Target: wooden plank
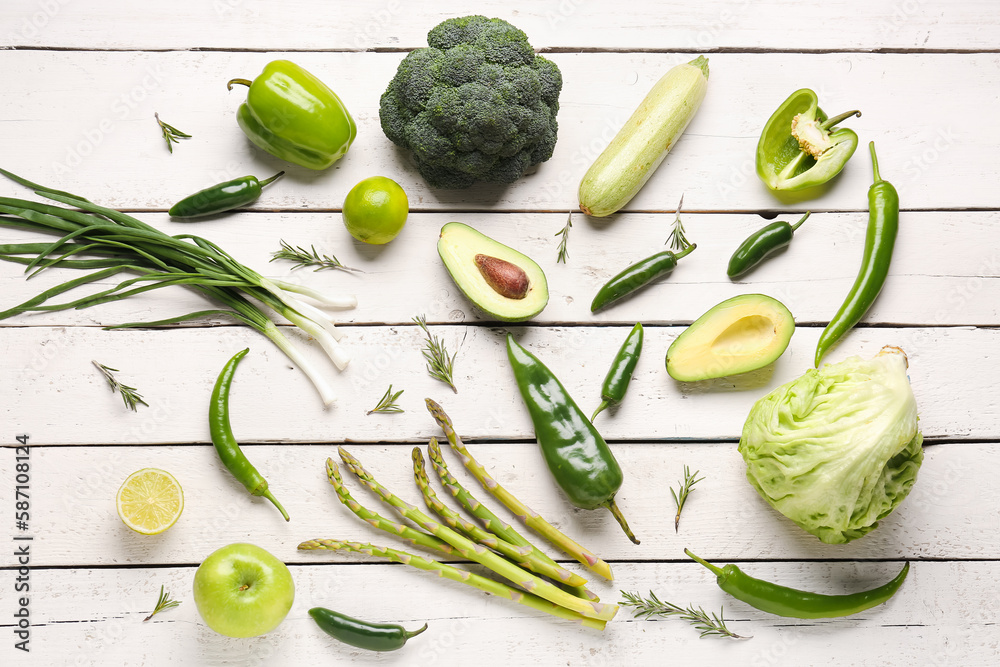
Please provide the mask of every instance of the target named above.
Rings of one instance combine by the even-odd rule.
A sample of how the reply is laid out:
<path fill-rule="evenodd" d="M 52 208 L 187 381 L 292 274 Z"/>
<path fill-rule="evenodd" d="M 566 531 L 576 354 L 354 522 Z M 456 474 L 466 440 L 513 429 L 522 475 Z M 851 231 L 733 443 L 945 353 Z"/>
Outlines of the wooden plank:
<path fill-rule="evenodd" d="M 1000 552 L 1000 521 L 995 510 L 1000 493 L 993 481 L 1000 473 L 1000 445 L 983 443 L 930 445 L 912 494 L 874 532 L 847 545 L 827 546 L 771 509 L 744 479 L 745 466 L 734 444 L 712 443 L 673 444 L 645 443 L 614 444 L 614 450 L 627 478 L 616 499 L 642 544 L 631 545 L 607 510 L 575 510 L 556 488 L 534 443 L 492 443 L 469 445 L 474 455 L 503 485 L 554 524 L 619 569 L 622 561 L 679 560 L 686 547 L 703 557 L 718 560 L 777 559 L 990 559 Z M 288 524 L 265 499 L 251 497 L 222 466 L 212 446 L 35 448 L 31 450 L 31 524 L 33 566 L 171 565 L 197 563 L 220 544 L 264 540 L 280 559 L 290 563 L 353 562 L 367 559 L 295 550 L 300 541 L 317 538 L 348 539 L 412 550 L 411 546 L 364 523 L 339 504 L 324 472 L 327 456 L 339 462 L 336 446 L 267 445 L 245 447 L 247 456 L 268 480 L 270 489 L 291 515 Z M 133 533 L 117 518 L 114 497 L 126 476 L 143 467 L 160 467 L 175 475 L 185 491 L 185 509 L 177 524 L 162 535 L 150 537 Z M 346 444 L 346 448 L 399 497 L 424 508 L 413 481 L 410 446 Z M 673 530 L 675 506 L 668 487 L 678 485 L 685 464 L 704 475 L 687 502 L 678 533 Z M 465 471 L 452 452 L 445 452 L 452 473 L 480 500 L 510 522 L 518 522 Z M 359 502 L 384 516 L 397 516 L 342 468 L 348 488 Z M 13 508 L 13 451 L 5 451 L 0 461 L 0 503 Z M 570 560 L 525 528 L 523 533 L 559 560 Z M 16 567 L 13 549 L 0 556 L 0 567 Z M 435 481 L 440 497 L 459 509 Z M 586 571 L 574 563 L 570 567 L 590 579 Z"/>
<path fill-rule="evenodd" d="M 559 140 L 553 158 L 510 187 L 481 186 L 459 191 L 431 191 L 410 165 L 410 158 L 384 138 L 378 122 L 378 99 L 403 56 L 398 53 L 298 53 L 293 59 L 328 82 L 339 93 L 359 124 L 358 136 L 348 155 L 332 169 L 319 173 L 286 164 L 252 147 L 233 119 L 244 93 L 226 90 L 224 83 L 237 76 L 254 77 L 276 54 L 212 52 L 135 53 L 3 51 L 0 55 L 0 82 L 10 93 L 0 115 L 0 140 L 17 162 L 3 165 L 26 176 L 115 207 L 165 209 L 180 198 L 213 183 L 249 173 L 265 176 L 287 168 L 285 180 L 269 188 L 259 207 L 287 209 L 339 209 L 348 190 L 361 179 L 379 173 L 400 181 L 416 210 L 575 210 L 581 176 L 663 73 L 692 54 L 616 53 L 556 53 L 551 56 L 563 72 Z M 877 140 L 883 175 L 897 184 L 904 208 L 998 208 L 1000 165 L 989 156 L 1000 153 L 999 100 L 988 93 L 1000 86 L 1000 57 L 996 54 L 712 54 L 711 82 L 705 102 L 686 133 L 628 210 L 672 211 L 683 192 L 689 211 L 773 210 L 784 205 L 754 177 L 755 147 L 766 119 L 791 92 L 806 85 L 816 87 L 825 109 L 861 108 L 865 115 L 848 123 L 865 141 Z M 807 204 L 814 210 L 864 210 L 872 171 L 863 149 L 829 188 Z M 195 136 L 168 155 L 152 113 Z M 0 194 L 25 191 L 4 181 Z M 901 121 L 900 109 L 921 109 Z M 958 75 L 969 77 L 967 85 L 953 85 Z"/>
<path fill-rule="evenodd" d="M 629 324 L 641 320 L 648 324 L 691 323 L 713 304 L 740 294 L 758 292 L 776 297 L 788 306 L 799 324 L 826 323 L 849 291 L 861 259 L 867 213 L 814 213 L 797 234 L 791 247 L 734 283 L 725 276 L 727 261 L 741 241 L 767 222 L 755 215 L 684 214 L 687 236 L 699 246 L 667 279 L 593 315 L 589 304 L 601 286 L 621 269 L 658 249 L 668 237 L 672 214 L 624 214 L 609 229 L 576 215 L 569 242 L 569 261 L 558 265 L 556 232 L 566 223 L 566 214 L 412 213 L 403 234 L 390 245 L 377 249 L 352 239 L 336 213 L 239 213 L 230 218 L 197 224 L 170 222 L 165 214 L 150 213 L 139 216 L 169 234 L 196 233 L 205 236 L 263 275 L 306 284 L 328 294 L 357 294 L 359 308 L 332 313 L 338 322 L 361 324 L 404 324 L 422 312 L 431 323 L 488 322 L 459 291 L 437 256 L 435 246 L 441 225 L 457 218 L 536 259 L 546 274 L 550 295 L 548 307 L 532 322 L 543 325 L 573 322 Z M 865 322 L 940 326 L 1000 324 L 1000 213 L 994 212 L 904 212 L 889 279 L 883 292 L 867 316 Z M 166 318 L 211 307 L 197 291 L 177 287 L 87 309 L 24 314 L 0 321 L 0 327 L 102 325 Z M 79 276 L 81 272 L 66 270 L 48 271 L 26 281 L 23 266 L 0 262 L 0 310 L 24 302 L 51 287 Z M 364 274 L 294 270 L 289 262 L 268 262 L 281 240 L 337 256 L 344 264 L 364 270 Z M 48 235 L 0 227 L 0 243 L 39 242 L 55 240 Z M 111 279 L 52 300 L 58 304 L 118 283 Z M 961 238 L 975 239 L 975 244 L 955 243 Z M 794 223 L 798 214 L 780 216 Z M 210 321 L 229 323 L 225 317 Z"/>
<path fill-rule="evenodd" d="M 480 0 L 472 11 L 466 1 L 446 0 L 429 5 L 392 0 L 370 3 L 290 1 L 279 5 L 238 0 L 183 0 L 134 12 L 128 2 L 113 0 L 82 5 L 64 0 L 11 0 L 0 9 L 0 22 L 7 26 L 3 43 L 18 46 L 50 46 L 68 48 L 156 49 L 213 48 L 294 50 L 319 49 L 413 48 L 426 45 L 426 32 L 441 20 L 474 12 L 508 19 L 526 32 L 535 48 L 622 48 L 630 50 L 673 48 L 864 49 L 878 48 L 921 49 L 997 49 L 996 17 L 988 0 L 967 0 L 959 4 L 938 0 L 861 4 L 847 0 L 832 0 L 821 5 L 805 4 L 792 12 L 783 1 L 710 0 L 692 5 L 675 2 L 632 3 L 626 13 L 612 4 L 567 0 L 549 0 L 545 2 Z M 793 22 L 795 29 L 774 29 Z"/>
<path fill-rule="evenodd" d="M 394 664 L 483 664 L 485 655 L 502 655 L 504 664 L 660 664 L 665 654 L 678 655 L 691 664 L 814 664 L 817 656 L 836 655 L 838 664 L 903 667 L 914 664 L 991 665 L 997 661 L 998 649 L 992 616 L 996 562 L 915 562 L 904 585 L 890 602 L 852 618 L 811 621 L 778 618 L 755 610 L 719 591 L 709 573 L 695 564 L 621 564 L 617 582 L 597 587 L 606 600 L 619 599 L 618 590 L 657 591 L 663 599 L 717 610 L 723 605 L 729 629 L 754 638 L 743 642 L 699 638 L 696 630 L 681 620 L 633 621 L 624 609 L 603 633 L 539 614 L 514 603 L 398 566 L 291 567 L 297 596 L 289 616 L 277 630 L 261 638 L 233 640 L 216 635 L 200 620 L 190 592 L 194 568 L 33 570 L 33 582 L 31 654 L 16 652 L 10 640 L 0 645 L 0 658 L 26 665 L 48 665 L 70 660 L 80 664 L 301 665 L 304 656 L 319 656 L 337 664 L 369 664 L 377 656 L 341 644 L 321 633 L 306 612 L 313 606 L 328 606 L 363 618 L 418 627 L 426 621 L 430 628 L 398 652 L 378 655 L 376 661 Z M 899 563 L 791 563 L 746 565 L 755 575 L 807 589 L 846 591 L 880 584 L 898 571 Z M 183 603 L 142 624 L 156 598 L 162 583 Z"/>
<path fill-rule="evenodd" d="M 238 436 L 244 442 L 324 442 L 358 441 L 423 442 L 439 432 L 421 404 L 423 396 L 435 397 L 452 416 L 461 435 L 472 438 L 515 439 L 532 438 L 531 422 L 507 368 L 503 330 L 459 326 L 433 329 L 457 355 L 455 375 L 458 395 L 427 375 L 420 349 L 422 338 L 417 326 L 402 327 L 349 327 L 344 341 L 357 355 L 347 371 L 338 375 L 316 345 L 297 344 L 320 369 L 328 369 L 340 403 L 325 412 L 309 382 L 270 342 L 245 327 L 163 331 L 104 331 L 91 328 L 7 328 L 0 332 L 0 377 L 11 378 L 0 412 L 11 429 L 29 432 L 35 444 L 139 444 L 208 442 L 207 424 L 202 419 L 215 378 L 227 359 L 246 346 L 253 350 L 241 364 L 231 403 Z M 801 375 L 812 363 L 819 328 L 798 328 L 787 351 L 772 366 L 740 377 L 681 384 L 666 376 L 663 355 L 681 328 L 650 327 L 627 401 L 599 425 L 606 439 L 737 439 L 752 403 L 770 390 Z M 990 439 L 1000 430 L 992 399 L 993 380 L 1000 371 L 996 350 L 1000 334 L 996 329 L 878 327 L 854 330 L 825 360 L 835 362 L 855 354 L 870 358 L 885 344 L 899 345 L 910 354 L 909 373 L 920 410 L 921 428 L 926 438 Z M 542 329 L 509 329 L 551 368 L 585 409 L 598 404 L 600 385 L 613 355 L 628 331 L 626 327 L 579 327 Z M 152 407 L 129 413 L 90 363 L 92 359 L 122 370 L 120 378 L 139 388 Z M 364 418 L 363 413 L 374 406 L 389 384 L 404 391 L 405 414 Z"/>

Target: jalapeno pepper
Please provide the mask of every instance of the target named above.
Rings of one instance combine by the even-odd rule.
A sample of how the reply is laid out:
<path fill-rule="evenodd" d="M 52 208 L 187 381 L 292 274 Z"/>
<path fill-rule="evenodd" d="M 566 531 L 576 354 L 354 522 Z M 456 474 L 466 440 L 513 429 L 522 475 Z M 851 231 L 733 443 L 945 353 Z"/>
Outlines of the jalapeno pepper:
<path fill-rule="evenodd" d="M 905 563 L 901 571 L 889 582 L 871 590 L 845 595 L 823 595 L 786 587 L 752 577 L 744 573 L 735 565 L 730 564 L 721 568 L 707 562 L 685 549 L 687 555 L 716 574 L 719 587 L 734 597 L 762 611 L 784 617 L 804 619 L 835 618 L 855 614 L 888 601 L 897 591 L 906 577 L 909 569 L 909 562 Z"/>
<path fill-rule="evenodd" d="M 874 142 L 870 142 L 870 149 L 873 168 L 873 183 L 868 192 L 869 218 L 862 264 L 855 282 L 843 304 L 819 337 L 814 362 L 817 367 L 826 351 L 830 348 L 865 315 L 880 292 L 887 277 L 898 229 L 899 202 L 898 193 L 891 183 L 880 178 Z"/>
<path fill-rule="evenodd" d="M 752 234 L 742 242 L 730 259 L 727 270 L 727 275 L 731 278 L 737 277 L 747 272 L 761 262 L 769 255 L 790 244 L 794 232 L 811 216 L 809 211 L 798 222 L 793 225 L 783 221 L 778 221 L 765 226 Z"/>
<path fill-rule="evenodd" d="M 210 215 L 238 208 L 255 202 L 262 195 L 262 188 L 286 173 L 282 171 L 260 182 L 255 176 L 250 175 L 228 181 L 206 188 L 175 203 L 168 212 L 171 217 L 182 218 L 190 218 Z"/>
<path fill-rule="evenodd" d="M 643 326 L 637 322 L 619 350 L 608 371 L 603 383 L 601 394 L 602 402 L 590 418 L 592 423 L 597 415 L 607 407 L 616 405 L 622 401 L 626 393 L 642 350 L 643 338 Z"/>
<path fill-rule="evenodd" d="M 696 244 L 691 244 L 679 252 L 665 251 L 657 253 L 628 267 L 608 281 L 599 291 L 593 300 L 590 311 L 594 312 L 631 293 L 673 270 L 679 259 L 684 257 L 697 248 Z"/>
<path fill-rule="evenodd" d="M 604 507 L 610 510 L 632 543 L 639 544 L 616 504 L 614 498 L 623 481 L 622 470 L 606 442 L 552 372 L 533 355 L 521 346 L 508 333 L 507 340 L 507 353 L 522 397 L 532 419 L 537 441 L 549 468 L 559 486 L 575 506 L 585 509 Z"/>
<path fill-rule="evenodd" d="M 301 67 L 287 60 L 278 60 L 267 64 L 261 74 L 253 81 L 237 78 L 228 82 L 229 90 L 235 84 L 249 86 L 246 102 L 238 109 L 237 120 L 246 135 L 255 145 L 281 159 L 315 170 L 326 169 L 343 156 L 348 150 L 356 135 L 355 122 L 337 95 L 319 79 Z"/>
<path fill-rule="evenodd" d="M 760 179 L 773 191 L 796 191 L 820 185 L 830 180 L 840 172 L 857 148 L 858 137 L 852 130 L 844 128 L 831 131 L 833 127 L 849 117 L 862 115 L 856 109 L 830 118 L 819 108 L 816 93 L 809 89 L 801 89 L 791 94 L 772 115 L 765 125 L 758 144 L 756 156 L 756 170 Z"/>
<path fill-rule="evenodd" d="M 402 648 L 408 639 L 420 634 L 429 626 L 425 623 L 419 630 L 407 631 L 401 626 L 393 624 L 380 624 L 365 622 L 326 608 L 316 607 L 309 610 L 309 614 L 323 631 L 342 642 L 362 649 L 385 652 Z"/>
<path fill-rule="evenodd" d="M 245 487 L 253 496 L 263 496 L 269 500 L 278 508 L 285 520 L 289 522 L 289 517 L 285 510 L 268 489 L 268 483 L 241 451 L 232 431 L 229 416 L 229 394 L 236 367 L 250 349 L 244 349 L 231 358 L 220 373 L 212 393 L 209 411 L 209 424 L 212 441 L 219 456 L 225 466 Z"/>

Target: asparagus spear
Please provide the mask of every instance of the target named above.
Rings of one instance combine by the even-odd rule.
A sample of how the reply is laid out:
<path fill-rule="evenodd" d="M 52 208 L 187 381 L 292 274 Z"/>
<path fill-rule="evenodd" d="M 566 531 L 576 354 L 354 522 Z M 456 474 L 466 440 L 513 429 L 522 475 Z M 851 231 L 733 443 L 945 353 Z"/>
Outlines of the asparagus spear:
<path fill-rule="evenodd" d="M 432 438 L 428 446 L 428 455 L 441 483 L 445 486 L 464 508 L 481 522 L 486 530 L 515 545 L 530 548 L 533 554 L 544 561 L 556 565 L 555 561 L 536 547 L 511 526 L 499 518 L 486 506 L 481 503 L 452 475 L 448 469 L 436 438 Z M 601 599 L 586 587 L 572 587 L 572 592 L 579 597 L 597 602 Z"/>
<path fill-rule="evenodd" d="M 509 599 L 526 606 L 561 618 L 575 621 L 586 627 L 602 630 L 606 627 L 606 621 L 583 616 L 535 595 L 517 590 L 505 584 L 441 562 L 389 548 L 340 540 L 317 539 L 304 542 L 298 545 L 299 550 L 334 550 L 349 551 L 384 558 L 420 569 L 437 573 L 440 577 L 463 583 L 499 597 Z"/>
<path fill-rule="evenodd" d="M 586 584 L 586 579 L 558 565 L 554 567 L 540 559 L 532 556 L 530 547 L 519 547 L 496 536 L 469 522 L 442 502 L 431 486 L 426 473 L 424 460 L 419 447 L 415 447 L 412 451 L 414 478 L 424 497 L 425 505 L 443 519 L 448 526 L 485 546 L 495 550 L 525 569 L 574 587 Z"/>
<path fill-rule="evenodd" d="M 606 562 L 558 530 L 530 508 L 525 505 L 493 479 L 481 464 L 474 459 L 455 432 L 451 420 L 438 403 L 429 398 L 424 400 L 429 411 L 444 432 L 453 450 L 460 455 L 465 466 L 487 490 L 519 518 L 526 525 L 568 555 L 576 559 L 593 572 L 609 580 L 613 580 L 611 568 Z"/>
<path fill-rule="evenodd" d="M 529 592 L 588 617 L 606 621 L 612 619 L 617 612 L 618 606 L 612 603 L 596 603 L 581 599 L 567 592 L 508 561 L 491 551 L 430 518 L 413 505 L 404 501 L 377 482 L 347 450 L 340 446 L 339 452 L 344 463 L 361 481 L 403 516 L 437 537 L 452 545 L 460 555 L 485 566 Z"/>

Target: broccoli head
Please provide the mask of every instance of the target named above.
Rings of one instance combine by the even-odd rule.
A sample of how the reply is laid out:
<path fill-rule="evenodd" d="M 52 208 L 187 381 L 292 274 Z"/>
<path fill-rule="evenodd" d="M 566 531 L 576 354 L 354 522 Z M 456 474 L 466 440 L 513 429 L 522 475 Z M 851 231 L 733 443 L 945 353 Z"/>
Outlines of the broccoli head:
<path fill-rule="evenodd" d="M 433 188 L 467 188 L 477 181 L 511 183 L 518 179 L 527 168 L 551 158 L 557 136 L 558 97 L 562 86 L 561 72 L 554 63 L 535 54 L 524 32 L 501 19 L 472 16 L 445 20 L 428 33 L 428 47 L 414 50 L 403 60 L 380 100 L 380 122 L 385 135 L 395 144 L 412 151 L 421 175 Z"/>

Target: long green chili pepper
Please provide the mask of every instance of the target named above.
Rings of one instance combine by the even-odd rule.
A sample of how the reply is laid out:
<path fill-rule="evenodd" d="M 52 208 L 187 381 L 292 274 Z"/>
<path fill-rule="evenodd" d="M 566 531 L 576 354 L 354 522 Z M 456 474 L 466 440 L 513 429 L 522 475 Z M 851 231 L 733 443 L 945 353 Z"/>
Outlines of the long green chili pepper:
<path fill-rule="evenodd" d="M 679 252 L 665 251 L 657 253 L 638 262 L 628 267 L 612 278 L 601 288 L 593 300 L 591 306 L 591 311 L 595 312 L 637 290 L 673 270 L 679 259 L 684 257 L 697 248 L 696 244 L 691 244 Z"/>
<path fill-rule="evenodd" d="M 823 595 L 785 587 L 752 577 L 744 573 L 735 565 L 730 564 L 720 568 L 707 562 L 685 549 L 687 555 L 716 574 L 719 587 L 734 597 L 760 610 L 779 616 L 804 619 L 833 618 L 852 615 L 886 602 L 896 593 L 906 577 L 909 569 L 909 562 L 905 563 L 901 571 L 889 582 L 871 590 L 845 595 Z"/>
<path fill-rule="evenodd" d="M 899 200 L 897 191 L 891 184 L 880 177 L 874 142 L 870 142 L 870 150 L 873 168 L 873 183 L 868 192 L 869 216 L 862 264 L 855 282 L 842 306 L 820 336 L 817 346 L 814 364 L 818 366 L 825 353 L 864 316 L 880 292 L 887 277 L 898 230 Z"/>
<path fill-rule="evenodd" d="M 375 651 L 392 651 L 402 648 L 407 640 L 425 631 L 429 625 L 425 624 L 417 630 L 408 632 L 401 625 L 390 624 L 370 623 L 321 607 L 316 607 L 309 610 L 309 614 L 320 628 L 329 635 L 340 641 L 355 647 Z"/>
<path fill-rule="evenodd" d="M 630 383 L 642 349 L 643 339 L 643 326 L 637 322 L 619 350 L 604 380 L 601 393 L 602 402 L 590 418 L 592 423 L 597 415 L 607 407 L 616 405 L 622 401 Z"/>
<path fill-rule="evenodd" d="M 255 202 L 262 195 L 262 188 L 286 173 L 282 171 L 260 182 L 254 175 L 245 176 L 208 187 L 175 203 L 168 212 L 171 217 L 188 218 L 206 216 L 238 208 Z"/>
<path fill-rule="evenodd" d="M 777 221 L 767 225 L 752 234 L 742 242 L 730 259 L 727 270 L 727 275 L 732 279 L 745 273 L 760 263 L 769 255 L 789 245 L 795 232 L 809 217 L 811 213 L 807 211 L 803 217 L 796 223 L 792 225 L 784 221 Z"/>
<path fill-rule="evenodd" d="M 575 506 L 585 509 L 604 507 L 610 510 L 632 543 L 639 544 L 615 502 L 614 498 L 623 481 L 623 473 L 608 445 L 552 372 L 539 360 L 515 341 L 512 335 L 507 335 L 507 353 L 521 394 L 533 422 L 537 441 L 550 470 L 560 487 Z"/>
<path fill-rule="evenodd" d="M 263 496 L 272 502 L 281 513 L 285 520 L 289 522 L 289 515 L 268 489 L 268 483 L 241 451 L 232 430 L 229 417 L 229 393 L 237 365 L 250 350 L 247 348 L 239 352 L 228 361 L 221 372 L 213 389 L 209 411 L 209 424 L 212 441 L 224 465 L 233 475 L 253 496 Z"/>

